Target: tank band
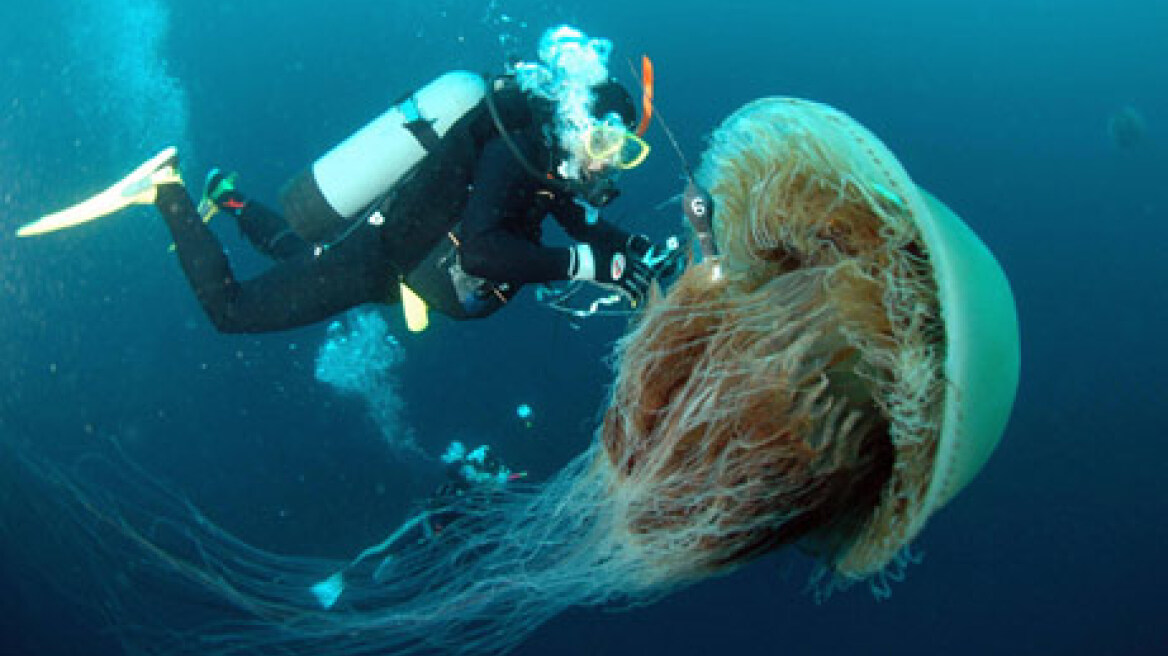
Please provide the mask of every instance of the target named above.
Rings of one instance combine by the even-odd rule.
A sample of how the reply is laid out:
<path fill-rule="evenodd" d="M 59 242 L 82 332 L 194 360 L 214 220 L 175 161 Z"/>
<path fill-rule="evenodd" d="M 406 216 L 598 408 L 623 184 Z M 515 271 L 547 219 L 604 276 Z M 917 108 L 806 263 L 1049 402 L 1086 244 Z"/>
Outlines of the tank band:
<path fill-rule="evenodd" d="M 442 138 L 435 130 L 433 126 L 435 120 L 423 118 L 419 111 L 415 97 L 412 96 L 401 104 L 401 109 L 406 120 L 403 124 L 411 133 L 421 146 L 428 152 L 432 152 L 439 147 Z"/>

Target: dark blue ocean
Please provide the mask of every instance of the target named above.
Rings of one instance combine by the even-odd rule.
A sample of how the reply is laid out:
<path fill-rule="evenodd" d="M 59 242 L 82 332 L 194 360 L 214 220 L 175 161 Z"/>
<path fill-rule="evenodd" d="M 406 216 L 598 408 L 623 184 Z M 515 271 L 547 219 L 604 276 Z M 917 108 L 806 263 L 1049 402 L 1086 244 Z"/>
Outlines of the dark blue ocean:
<path fill-rule="evenodd" d="M 282 182 L 408 91 L 449 70 L 498 71 L 507 55 L 530 53 L 544 28 L 564 21 L 615 42 L 614 71 L 630 80 L 624 57 L 653 56 L 659 109 L 695 162 L 717 123 L 748 100 L 775 94 L 834 104 L 881 136 L 915 179 L 954 208 L 994 251 L 1012 281 L 1022 329 L 1022 378 L 1014 414 L 1002 443 L 977 480 L 932 519 L 915 545 L 924 559 L 880 602 L 861 585 L 818 604 L 806 589 L 807 563 L 797 554 L 780 554 L 632 611 L 578 608 L 541 627 L 516 654 L 704 655 L 709 654 L 1167 654 L 1168 485 L 1164 484 L 1168 294 L 1168 6 L 1155 0 L 838 1 L 600 2 L 525 0 L 318 3 L 301 0 L 44 0 L 0 5 L 0 446 L 0 655 L 124 654 L 112 625 L 126 620 L 102 596 L 108 592 L 178 604 L 156 577 L 143 584 L 90 556 L 105 537 L 66 520 L 68 501 L 27 471 L 14 454 L 29 449 L 66 467 L 111 442 L 242 540 L 272 552 L 345 558 L 382 537 L 442 478 L 438 466 L 393 456 L 361 400 L 339 394 L 314 378 L 314 358 L 327 326 L 256 336 L 221 335 L 206 321 L 168 247 L 169 237 L 153 210 L 138 208 L 68 232 L 27 240 L 12 236 L 17 226 L 94 193 L 164 146 L 177 144 L 192 187 L 212 165 L 238 170 L 249 193 L 274 203 Z M 406 356 L 394 375 L 404 407 L 401 422 L 431 454 L 453 440 L 492 444 L 508 463 L 541 481 L 591 441 L 613 375 L 606 357 L 627 324 L 621 317 L 572 322 L 538 304 L 530 291 L 488 321 L 457 323 L 439 318 L 421 335 L 409 334 L 396 310 L 386 314 Z M 683 229 L 673 198 L 683 187 L 677 161 L 659 129 L 650 161 L 627 176 L 611 217 L 658 239 Z M 213 224 L 243 276 L 265 264 L 221 217 Z M 1139 118 L 1126 139 L 1111 128 L 1120 114 Z M 520 402 L 535 410 L 530 428 L 515 417 Z"/>

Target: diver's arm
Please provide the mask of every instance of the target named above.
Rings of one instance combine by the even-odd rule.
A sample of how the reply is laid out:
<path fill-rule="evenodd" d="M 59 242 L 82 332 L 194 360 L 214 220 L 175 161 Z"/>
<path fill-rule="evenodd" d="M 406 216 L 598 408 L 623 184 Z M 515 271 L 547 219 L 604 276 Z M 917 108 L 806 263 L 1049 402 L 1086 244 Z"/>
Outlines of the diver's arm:
<path fill-rule="evenodd" d="M 572 275 L 574 279 L 585 280 L 619 291 L 636 307 L 642 303 L 652 283 L 665 269 L 649 263 L 646 258 L 654 247 L 645 235 L 634 235 L 602 219 L 589 223 L 585 208 L 568 198 L 559 197 L 550 212 L 569 235 L 581 242 L 574 249 Z"/>
<path fill-rule="evenodd" d="M 494 139 L 486 145 L 477 163 L 472 192 L 465 210 L 462 223 L 461 265 L 467 273 L 494 281 L 514 283 L 537 283 L 567 279 L 572 256 L 569 248 L 543 247 L 518 233 L 516 223 L 529 213 L 540 185 L 515 161 L 513 155 L 501 139 Z"/>
<path fill-rule="evenodd" d="M 565 194 L 559 194 L 555 203 L 551 209 L 551 215 L 563 228 L 567 234 L 577 241 L 599 246 L 612 251 L 623 249 L 629 243 L 630 233 L 601 218 L 594 223 L 589 223 L 586 219 L 586 212 L 583 207 Z"/>
<path fill-rule="evenodd" d="M 192 289 L 207 315 L 219 331 L 232 333 L 277 331 L 311 324 L 363 303 L 389 300 L 395 289 L 391 268 L 382 255 L 379 236 L 372 230 L 358 230 L 346 240 L 316 257 L 309 253 L 278 263 L 253 280 L 238 281 L 217 238 L 203 222 L 185 189 L 179 184 L 159 185 L 155 203 L 172 234 L 181 265 Z"/>

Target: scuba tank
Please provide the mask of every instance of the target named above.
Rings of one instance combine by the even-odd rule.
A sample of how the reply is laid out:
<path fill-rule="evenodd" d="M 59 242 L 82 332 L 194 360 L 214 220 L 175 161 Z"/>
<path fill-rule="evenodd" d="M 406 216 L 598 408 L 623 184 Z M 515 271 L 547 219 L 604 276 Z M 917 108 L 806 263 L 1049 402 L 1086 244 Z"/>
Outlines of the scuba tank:
<path fill-rule="evenodd" d="M 486 92 L 486 84 L 482 76 L 466 71 L 451 71 L 439 77 L 374 119 L 318 159 L 288 182 L 281 192 L 280 199 L 287 221 L 299 236 L 310 242 L 321 242 L 333 239 L 374 202 L 386 194 L 437 146 L 453 125 L 481 104 Z"/>
<path fill-rule="evenodd" d="M 381 226 L 388 236 L 383 245 L 399 279 L 402 306 L 412 331 L 425 328 L 427 308 L 457 320 L 479 318 L 497 311 L 518 292 L 518 286 L 497 283 L 466 274 L 459 262 L 458 222 L 466 202 L 479 147 L 487 131 L 521 128 L 536 120 L 529 100 L 509 76 L 485 77 L 461 70 L 444 74 L 370 122 L 286 183 L 280 197 L 287 222 L 299 236 L 325 250 L 342 241 L 354 230 L 365 224 Z M 507 118 L 500 124 L 487 117 L 487 105 Z"/>

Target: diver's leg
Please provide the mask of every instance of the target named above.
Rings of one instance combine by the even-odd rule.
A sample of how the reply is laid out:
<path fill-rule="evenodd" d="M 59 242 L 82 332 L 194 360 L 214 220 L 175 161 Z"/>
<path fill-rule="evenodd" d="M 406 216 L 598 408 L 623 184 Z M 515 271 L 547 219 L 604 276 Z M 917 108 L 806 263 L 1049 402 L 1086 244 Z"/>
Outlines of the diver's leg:
<path fill-rule="evenodd" d="M 234 217 L 241 233 L 256 250 L 277 261 L 287 260 L 311 252 L 313 246 L 299 237 L 279 214 L 262 204 L 250 199 L 236 187 L 236 174 L 224 172 L 215 167 L 207 174 L 203 195 L 203 203 L 212 203 L 221 211 Z M 199 212 L 207 216 L 207 209 L 201 206 Z"/>
<path fill-rule="evenodd" d="M 219 330 L 225 332 L 267 332 L 309 325 L 361 304 L 371 302 L 393 302 L 397 300 L 396 276 L 382 249 L 380 238 L 373 225 L 356 231 L 342 242 L 316 255 L 309 253 L 278 263 L 256 278 L 241 282 L 236 279 L 218 240 L 203 220 L 182 184 L 159 185 L 155 203 L 172 234 L 183 270 L 205 312 Z"/>
<path fill-rule="evenodd" d="M 156 190 L 155 205 L 171 233 L 182 269 L 192 290 L 209 317 L 218 325 L 217 317 L 224 316 L 231 287 L 238 285 L 219 240 L 204 222 L 182 183 L 159 185 Z"/>
<path fill-rule="evenodd" d="M 293 231 L 284 218 L 263 204 L 253 201 L 247 201 L 235 214 L 239 230 L 256 249 L 275 260 L 280 261 L 291 259 L 312 251 L 312 246 Z"/>

